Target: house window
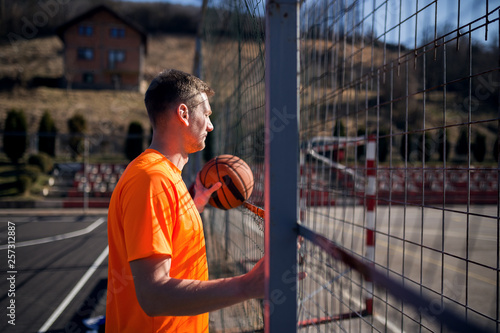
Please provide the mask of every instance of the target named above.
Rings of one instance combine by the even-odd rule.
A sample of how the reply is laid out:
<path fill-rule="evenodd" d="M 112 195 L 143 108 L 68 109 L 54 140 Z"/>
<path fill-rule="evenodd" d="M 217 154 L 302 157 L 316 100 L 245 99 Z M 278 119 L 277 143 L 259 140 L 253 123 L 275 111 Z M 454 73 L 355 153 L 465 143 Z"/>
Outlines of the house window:
<path fill-rule="evenodd" d="M 91 84 L 94 83 L 94 74 L 89 72 L 84 72 L 83 75 L 82 79 L 83 83 L 87 83 Z"/>
<path fill-rule="evenodd" d="M 113 38 L 124 38 L 125 36 L 125 29 L 123 28 L 111 28 L 110 31 L 110 36 Z"/>
<path fill-rule="evenodd" d="M 82 48 L 78 48 L 78 59 L 85 60 L 93 60 L 94 58 L 94 51 L 92 48 L 80 47 Z"/>
<path fill-rule="evenodd" d="M 79 35 L 84 36 L 92 36 L 93 34 L 93 27 L 91 26 L 90 26 L 83 25 L 79 26 Z"/>
<path fill-rule="evenodd" d="M 108 53 L 108 59 L 109 67 L 110 69 L 114 69 L 116 63 L 120 63 L 125 61 L 125 51 L 123 50 L 110 50 Z"/>

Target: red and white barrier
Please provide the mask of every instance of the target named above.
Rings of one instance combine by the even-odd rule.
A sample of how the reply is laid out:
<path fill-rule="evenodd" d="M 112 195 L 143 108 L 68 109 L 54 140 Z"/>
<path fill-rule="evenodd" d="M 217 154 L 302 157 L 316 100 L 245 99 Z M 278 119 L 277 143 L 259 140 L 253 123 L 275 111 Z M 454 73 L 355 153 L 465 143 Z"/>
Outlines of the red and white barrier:
<path fill-rule="evenodd" d="M 376 140 L 375 136 L 369 136 L 366 148 L 366 174 L 365 193 L 366 207 L 365 205 L 366 212 L 365 217 L 366 215 L 365 225 L 366 231 L 365 258 L 371 263 L 373 263 L 375 259 L 375 225 L 376 203 L 377 180 L 376 161 Z M 365 300 L 367 313 L 371 314 L 373 310 L 373 282 L 370 280 L 366 280 L 366 288 L 367 294 Z"/>

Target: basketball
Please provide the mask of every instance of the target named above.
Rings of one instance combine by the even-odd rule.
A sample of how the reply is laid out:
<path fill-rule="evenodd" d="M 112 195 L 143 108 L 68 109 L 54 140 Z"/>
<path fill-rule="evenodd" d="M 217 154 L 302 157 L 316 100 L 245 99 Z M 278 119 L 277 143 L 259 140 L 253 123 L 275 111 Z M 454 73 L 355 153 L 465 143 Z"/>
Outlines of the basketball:
<path fill-rule="evenodd" d="M 219 155 L 207 162 L 202 169 L 200 173 L 200 179 L 203 185 L 207 188 L 220 181 L 223 185 L 220 189 L 213 193 L 208 203 L 217 208 L 226 210 L 240 206 L 245 201 L 251 196 L 253 190 L 254 182 L 253 174 L 249 166 L 239 157 L 231 155 Z"/>

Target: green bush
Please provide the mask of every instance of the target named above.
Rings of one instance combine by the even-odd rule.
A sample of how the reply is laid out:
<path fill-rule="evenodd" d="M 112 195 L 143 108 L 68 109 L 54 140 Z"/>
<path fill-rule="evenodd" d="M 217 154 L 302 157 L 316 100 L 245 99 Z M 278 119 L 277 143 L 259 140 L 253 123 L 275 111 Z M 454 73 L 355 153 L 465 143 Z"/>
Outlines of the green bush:
<path fill-rule="evenodd" d="M 494 144 L 493 149 L 493 156 L 496 162 L 498 162 L 499 158 L 499 149 L 498 144 L 499 146 L 499 142 L 498 138 L 497 138 Z"/>
<path fill-rule="evenodd" d="M 418 161 L 422 161 L 428 162 L 432 156 L 433 150 L 432 140 L 431 136 L 428 131 L 423 134 L 418 134 L 418 144 L 417 148 L 418 156 Z"/>
<path fill-rule="evenodd" d="M 468 151 L 468 144 L 469 146 L 468 139 L 468 133 L 467 128 L 463 128 L 460 132 L 460 134 L 455 146 L 455 151 L 456 155 L 463 156 L 467 155 Z"/>
<path fill-rule="evenodd" d="M 357 160 L 363 160 L 365 156 L 365 146 L 363 145 L 359 145 L 361 146 L 356 146 L 356 154 Z M 366 129 L 364 127 L 360 127 L 357 131 L 357 136 L 364 136 L 368 133 L 366 133 Z"/>
<path fill-rule="evenodd" d="M 24 166 L 19 174 L 20 175 L 25 175 L 29 177 L 32 181 L 33 183 L 36 182 L 41 172 L 40 168 L 37 166 L 28 165 Z"/>
<path fill-rule="evenodd" d="M 143 128 L 141 122 L 134 121 L 129 124 L 128 133 L 125 144 L 125 151 L 126 157 L 130 160 L 132 160 L 142 153 L 143 149 L 143 141 L 144 133 Z"/>
<path fill-rule="evenodd" d="M 50 156 L 55 157 L 55 150 L 57 130 L 55 123 L 49 112 L 45 111 L 40 121 L 38 133 L 39 138 L 38 141 L 38 150 L 49 155 Z"/>
<path fill-rule="evenodd" d="M 337 120 L 335 124 L 335 126 L 333 132 L 333 136 L 340 136 L 342 137 L 346 135 L 346 131 L 343 123 L 341 120 Z"/>
<path fill-rule="evenodd" d="M 486 153 L 486 137 L 483 133 L 477 132 L 475 137 L 475 141 L 472 145 L 472 149 L 473 155 L 476 161 L 480 163 L 484 161 Z"/>
<path fill-rule="evenodd" d="M 405 135 L 406 134 L 401 135 L 400 149 L 399 150 L 402 160 L 402 161 L 406 161 L 405 160 L 409 162 L 411 159 L 411 155 L 413 151 L 414 147 L 413 141 L 412 134 L 408 133 Z"/>
<path fill-rule="evenodd" d="M 30 156 L 28 160 L 28 164 L 31 165 L 36 166 L 40 168 L 41 172 L 45 173 L 49 173 L 53 168 L 54 162 L 53 164 L 53 159 L 48 154 L 41 152 L 40 153 L 33 155 Z"/>
<path fill-rule="evenodd" d="M 438 131 L 438 132 L 436 140 L 438 155 L 439 153 L 439 161 L 448 161 L 448 159 L 450 151 L 450 144 L 448 134 L 448 130 L 444 130 L 442 129 Z"/>
<path fill-rule="evenodd" d="M 33 183 L 32 177 L 29 176 L 31 175 L 25 174 L 20 174 L 17 179 L 16 186 L 17 184 L 17 189 L 19 194 L 25 194 L 29 193 L 30 190 Z"/>
<path fill-rule="evenodd" d="M 27 123 L 25 115 L 23 110 L 12 109 L 7 113 L 7 117 L 5 121 L 4 131 L 3 142 L 4 151 L 7 156 L 13 163 L 17 164 L 24 154 L 26 150 L 27 146 Z"/>
<path fill-rule="evenodd" d="M 389 152 L 389 145 L 390 141 L 388 137 L 387 138 L 388 132 L 388 131 L 384 129 L 380 128 L 382 129 L 379 129 L 378 152 L 378 158 L 379 162 L 384 162 L 387 160 L 387 156 Z"/>
<path fill-rule="evenodd" d="M 72 158 L 75 160 L 77 157 L 81 155 L 84 149 L 84 134 L 86 130 L 86 121 L 82 114 L 76 114 L 68 120 L 68 127 L 70 134 L 69 140 L 69 144 L 71 151 Z"/>

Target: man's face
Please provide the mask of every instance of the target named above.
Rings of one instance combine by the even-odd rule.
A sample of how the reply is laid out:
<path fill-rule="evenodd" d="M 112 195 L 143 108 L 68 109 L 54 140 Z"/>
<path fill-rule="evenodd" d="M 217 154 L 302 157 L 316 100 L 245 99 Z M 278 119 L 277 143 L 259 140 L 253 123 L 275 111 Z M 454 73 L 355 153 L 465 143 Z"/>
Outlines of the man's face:
<path fill-rule="evenodd" d="M 193 153 L 201 150 L 205 148 L 205 142 L 208 132 L 211 132 L 214 128 L 212 122 L 211 124 L 210 116 L 212 113 L 208 99 L 206 93 L 201 93 L 199 98 L 198 96 L 199 102 L 192 109 L 190 113 L 190 117 L 189 136 L 187 140 L 188 145 L 187 148 L 189 153 Z"/>

